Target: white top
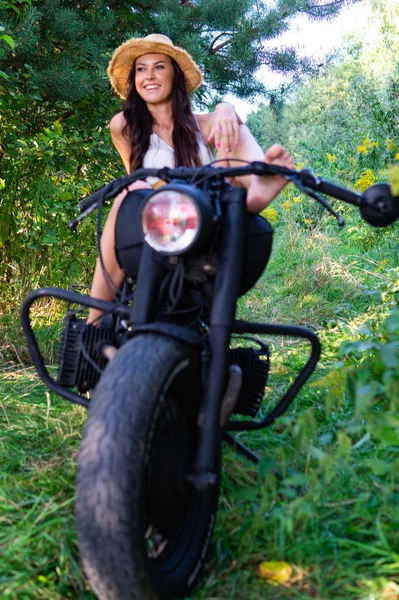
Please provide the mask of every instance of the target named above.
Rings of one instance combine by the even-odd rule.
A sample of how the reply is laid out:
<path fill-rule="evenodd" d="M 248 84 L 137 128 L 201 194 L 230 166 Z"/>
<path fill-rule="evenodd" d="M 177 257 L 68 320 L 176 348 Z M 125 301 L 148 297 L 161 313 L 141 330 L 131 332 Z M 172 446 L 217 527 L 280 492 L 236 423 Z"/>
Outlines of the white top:
<path fill-rule="evenodd" d="M 154 132 L 150 137 L 150 141 L 148 149 L 143 158 L 143 168 L 154 168 L 158 169 L 164 167 L 175 168 L 175 160 L 174 149 Z M 199 134 L 198 142 L 199 141 L 200 156 L 201 164 L 205 165 L 213 161 L 213 157 L 208 146 L 205 143 Z M 152 185 L 160 179 L 153 177 L 148 177 L 146 181 Z"/>

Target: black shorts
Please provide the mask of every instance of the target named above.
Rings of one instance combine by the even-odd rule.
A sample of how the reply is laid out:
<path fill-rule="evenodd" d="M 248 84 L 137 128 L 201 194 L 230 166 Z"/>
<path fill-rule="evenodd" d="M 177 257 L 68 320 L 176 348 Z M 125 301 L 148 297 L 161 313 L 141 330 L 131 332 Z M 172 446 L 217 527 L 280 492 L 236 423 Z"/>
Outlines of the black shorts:
<path fill-rule="evenodd" d="M 137 190 L 128 194 L 121 205 L 116 221 L 115 232 L 115 245 L 116 255 L 119 265 L 126 274 L 134 279 L 137 278 L 143 243 L 139 219 L 139 209 L 146 197 L 153 190 Z M 264 271 L 271 253 L 272 245 L 273 230 L 268 222 L 262 216 L 247 213 L 245 219 L 245 231 L 243 265 L 240 292 L 239 296 L 244 294 L 253 287 Z"/>

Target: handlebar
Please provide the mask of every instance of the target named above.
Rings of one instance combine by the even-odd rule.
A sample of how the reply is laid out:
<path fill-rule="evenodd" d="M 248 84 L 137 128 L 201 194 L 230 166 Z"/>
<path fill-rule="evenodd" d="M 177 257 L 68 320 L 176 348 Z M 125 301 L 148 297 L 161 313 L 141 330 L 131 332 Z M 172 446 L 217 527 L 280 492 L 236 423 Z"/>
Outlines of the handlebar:
<path fill-rule="evenodd" d="M 316 192 L 319 192 L 359 207 L 362 216 L 369 224 L 379 227 L 388 225 L 396 221 L 399 216 L 399 197 L 392 196 L 389 185 L 382 183 L 373 185 L 362 194 L 353 191 L 317 177 L 306 169 L 298 170 L 259 161 L 254 161 L 244 166 L 222 167 L 207 166 L 196 168 L 179 167 L 175 168 L 149 169 L 141 168 L 121 178 L 117 179 L 97 190 L 91 195 L 79 203 L 80 215 L 69 224 L 72 229 L 78 222 L 96 209 L 97 204 L 115 196 L 133 182 L 150 177 L 156 177 L 170 183 L 173 179 L 186 180 L 190 183 L 194 184 L 207 179 L 217 179 L 222 180 L 227 177 L 234 177 L 246 175 L 279 175 L 290 181 L 303 192 L 314 198 L 335 216 L 340 226 L 344 225 L 344 221 L 334 210 L 327 200 Z"/>
<path fill-rule="evenodd" d="M 202 178 L 222 178 L 253 174 L 257 175 L 274 174 L 289 176 L 293 170 L 282 167 L 277 167 L 279 171 L 275 171 L 275 167 L 259 161 L 255 161 L 247 165 L 239 167 L 216 167 L 208 166 L 196 168 L 189 168 L 183 167 L 171 168 L 165 167 L 160 169 L 148 168 L 142 168 L 137 170 L 132 173 L 120 178 L 97 190 L 91 195 L 80 202 L 79 206 L 81 211 L 88 209 L 91 205 L 97 202 L 101 199 L 107 199 L 113 197 L 133 182 L 150 177 L 155 177 L 168 182 L 173 179 L 195 179 L 198 175 Z"/>

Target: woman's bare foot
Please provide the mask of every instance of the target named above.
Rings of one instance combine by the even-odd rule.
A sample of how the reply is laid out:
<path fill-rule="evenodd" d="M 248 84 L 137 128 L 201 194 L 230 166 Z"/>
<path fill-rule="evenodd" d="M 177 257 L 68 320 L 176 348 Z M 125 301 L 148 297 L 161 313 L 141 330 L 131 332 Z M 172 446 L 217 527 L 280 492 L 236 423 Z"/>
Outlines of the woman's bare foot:
<path fill-rule="evenodd" d="M 273 175 L 266 175 L 261 177 L 254 175 L 249 187 L 247 195 L 247 206 L 250 212 L 257 213 L 263 210 L 282 190 L 286 186 L 288 182 L 284 177 Z M 294 167 L 293 159 L 285 148 L 279 144 L 275 144 L 268 149 L 264 156 L 264 162 L 290 168 Z"/>

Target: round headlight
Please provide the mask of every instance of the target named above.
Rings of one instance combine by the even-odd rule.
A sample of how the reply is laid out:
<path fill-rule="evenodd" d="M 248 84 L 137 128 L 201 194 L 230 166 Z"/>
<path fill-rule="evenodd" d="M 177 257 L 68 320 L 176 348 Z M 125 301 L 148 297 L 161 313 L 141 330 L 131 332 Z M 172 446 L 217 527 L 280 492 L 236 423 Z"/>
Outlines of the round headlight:
<path fill-rule="evenodd" d="M 166 186 L 149 195 L 142 209 L 141 220 L 145 241 L 154 249 L 162 254 L 177 255 L 188 251 L 197 241 L 201 234 L 204 212 L 207 216 L 211 208 L 208 197 L 205 202 L 207 209 L 203 210 L 204 201 L 203 194 L 200 190 L 181 185 Z"/>

